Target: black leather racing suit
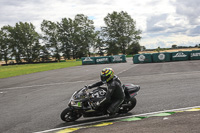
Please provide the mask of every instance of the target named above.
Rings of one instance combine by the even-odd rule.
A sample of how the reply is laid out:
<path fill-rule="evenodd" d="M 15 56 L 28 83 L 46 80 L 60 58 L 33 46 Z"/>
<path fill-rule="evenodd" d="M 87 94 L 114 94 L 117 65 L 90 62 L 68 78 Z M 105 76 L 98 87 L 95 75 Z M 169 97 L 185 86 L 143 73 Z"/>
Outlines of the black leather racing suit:
<path fill-rule="evenodd" d="M 100 103 L 99 107 L 100 106 L 104 105 L 106 103 L 111 103 L 111 104 L 107 111 L 108 111 L 108 113 L 112 115 L 113 114 L 115 114 L 118 110 L 119 106 L 121 105 L 124 100 L 125 96 L 124 91 L 122 87 L 120 79 L 115 75 L 112 80 L 107 83 L 108 89 L 106 95 L 106 96 L 103 100 L 99 101 Z M 98 82 L 90 86 L 90 88 L 98 87 L 104 84 L 103 83 L 101 80 L 100 82 Z"/>

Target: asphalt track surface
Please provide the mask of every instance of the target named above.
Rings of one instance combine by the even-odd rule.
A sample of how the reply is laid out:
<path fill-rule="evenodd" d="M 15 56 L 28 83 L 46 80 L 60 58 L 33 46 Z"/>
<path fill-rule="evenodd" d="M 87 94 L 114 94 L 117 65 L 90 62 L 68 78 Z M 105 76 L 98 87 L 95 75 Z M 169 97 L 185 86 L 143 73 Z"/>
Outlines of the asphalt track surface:
<path fill-rule="evenodd" d="M 128 115 L 134 115 L 152 112 L 174 109 L 187 107 L 198 106 L 200 105 L 200 93 L 199 89 L 200 83 L 200 61 L 191 61 L 171 62 L 161 63 L 139 64 L 133 64 L 131 58 L 129 58 L 127 63 L 108 64 L 96 65 L 87 65 L 61 69 L 42 72 L 4 79 L 0 79 L 0 133 L 23 133 L 36 132 L 56 128 L 96 121 L 100 120 L 105 118 L 92 118 L 88 119 L 82 118 L 73 123 L 64 123 L 60 118 L 60 114 L 64 108 L 66 108 L 68 102 L 73 92 L 86 85 L 99 81 L 99 75 L 101 70 L 106 67 L 112 67 L 123 83 L 131 83 L 138 84 L 142 87 L 137 97 L 136 96 L 138 102 L 135 108 Z"/>
<path fill-rule="evenodd" d="M 72 131 L 74 132 L 72 133 L 103 133 L 101 132 L 107 133 L 111 133 L 109 132 L 116 133 L 166 133 L 199 133 L 200 131 L 200 117 L 200 108 L 189 109 L 190 111 L 171 112 L 158 114 L 155 114 L 146 118 L 144 117 L 134 117 L 126 119 L 122 119 L 120 122 L 120 118 L 118 121 L 110 121 L 94 125 L 70 128 L 64 129 L 58 132 L 59 133 L 68 133 Z"/>

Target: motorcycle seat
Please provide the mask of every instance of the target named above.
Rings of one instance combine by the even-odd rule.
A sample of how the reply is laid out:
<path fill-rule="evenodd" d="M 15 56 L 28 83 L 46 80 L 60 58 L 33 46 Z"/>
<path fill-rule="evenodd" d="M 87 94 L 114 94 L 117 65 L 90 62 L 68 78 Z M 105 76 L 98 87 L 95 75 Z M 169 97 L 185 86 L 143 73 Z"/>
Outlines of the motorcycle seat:
<path fill-rule="evenodd" d="M 140 86 L 139 85 L 129 84 L 124 84 L 121 86 L 125 89 L 123 90 L 130 92 L 128 93 L 132 92 L 130 93 L 138 92 L 140 90 Z"/>

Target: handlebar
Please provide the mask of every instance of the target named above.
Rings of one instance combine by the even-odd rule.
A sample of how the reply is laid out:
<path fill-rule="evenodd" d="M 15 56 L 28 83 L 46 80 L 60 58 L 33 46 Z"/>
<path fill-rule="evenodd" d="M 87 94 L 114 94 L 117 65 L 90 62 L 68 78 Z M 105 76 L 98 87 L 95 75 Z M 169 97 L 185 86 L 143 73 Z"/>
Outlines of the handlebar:
<path fill-rule="evenodd" d="M 89 89 L 87 85 L 83 87 L 83 90 L 87 91 Z"/>

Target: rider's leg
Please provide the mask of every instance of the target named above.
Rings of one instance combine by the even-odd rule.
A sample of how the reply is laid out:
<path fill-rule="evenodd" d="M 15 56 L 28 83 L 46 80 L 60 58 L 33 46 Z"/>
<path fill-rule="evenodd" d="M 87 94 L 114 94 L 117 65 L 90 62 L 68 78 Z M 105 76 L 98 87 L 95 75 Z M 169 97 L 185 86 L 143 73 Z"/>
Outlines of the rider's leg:
<path fill-rule="evenodd" d="M 109 107 L 107 111 L 109 114 L 109 115 L 113 115 L 118 112 L 119 108 L 119 106 L 123 103 L 124 99 L 113 99 L 112 102 L 111 106 Z"/>

